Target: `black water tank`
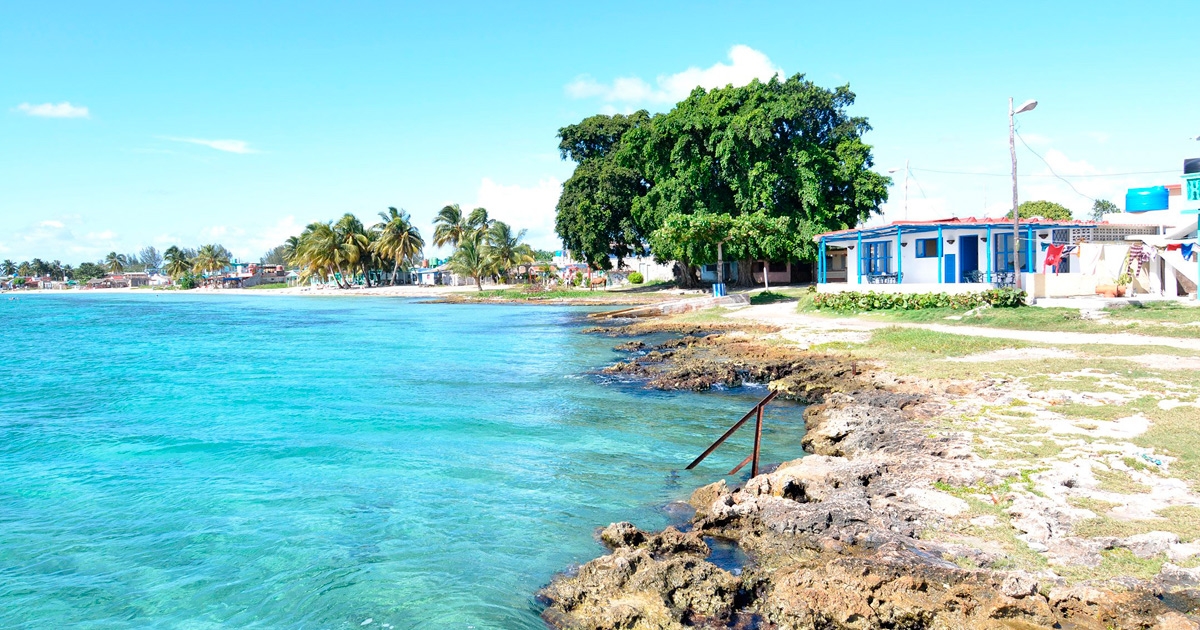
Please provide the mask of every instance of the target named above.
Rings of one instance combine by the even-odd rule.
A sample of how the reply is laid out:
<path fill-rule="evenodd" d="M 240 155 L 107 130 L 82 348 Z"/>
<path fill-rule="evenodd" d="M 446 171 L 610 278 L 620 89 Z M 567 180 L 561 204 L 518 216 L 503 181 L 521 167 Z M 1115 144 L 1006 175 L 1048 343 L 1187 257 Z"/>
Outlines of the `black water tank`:
<path fill-rule="evenodd" d="M 1200 173 L 1200 158 L 1184 159 L 1184 174 Z"/>

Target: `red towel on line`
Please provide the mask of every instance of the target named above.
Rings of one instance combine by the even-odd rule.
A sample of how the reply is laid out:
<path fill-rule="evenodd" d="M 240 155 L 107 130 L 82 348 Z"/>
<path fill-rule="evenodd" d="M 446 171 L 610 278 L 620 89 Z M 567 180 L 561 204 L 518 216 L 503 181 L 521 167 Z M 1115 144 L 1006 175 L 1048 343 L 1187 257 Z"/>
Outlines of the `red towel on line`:
<path fill-rule="evenodd" d="M 1175 243 L 1177 244 L 1169 244 L 1166 246 L 1166 250 L 1169 251 L 1175 251 L 1181 249 L 1181 244 Z"/>
<path fill-rule="evenodd" d="M 1045 261 L 1045 267 L 1057 266 L 1062 259 L 1064 247 L 1063 245 L 1049 245 L 1047 249 Z"/>

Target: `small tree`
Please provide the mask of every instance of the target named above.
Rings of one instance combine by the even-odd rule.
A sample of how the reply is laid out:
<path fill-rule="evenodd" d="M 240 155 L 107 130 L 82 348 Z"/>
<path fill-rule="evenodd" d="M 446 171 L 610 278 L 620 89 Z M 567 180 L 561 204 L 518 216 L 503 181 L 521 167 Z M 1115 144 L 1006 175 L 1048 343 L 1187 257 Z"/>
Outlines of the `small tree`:
<path fill-rule="evenodd" d="M 1021 203 L 1018 207 L 1019 214 L 1022 219 L 1035 217 L 1039 217 L 1055 221 L 1069 221 L 1073 220 L 1073 216 L 1070 210 L 1060 204 L 1043 200 L 1029 201 Z"/>
<path fill-rule="evenodd" d="M 1120 213 L 1121 211 L 1116 204 L 1108 200 L 1102 199 L 1094 200 L 1091 217 L 1095 221 L 1101 221 L 1106 214 Z"/>

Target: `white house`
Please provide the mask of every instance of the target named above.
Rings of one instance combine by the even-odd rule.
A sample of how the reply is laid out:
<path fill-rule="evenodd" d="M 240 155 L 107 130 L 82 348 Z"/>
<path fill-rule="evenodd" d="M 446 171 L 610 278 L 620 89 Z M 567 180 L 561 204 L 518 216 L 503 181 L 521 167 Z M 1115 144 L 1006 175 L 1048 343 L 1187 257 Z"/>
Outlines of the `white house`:
<path fill-rule="evenodd" d="M 818 291 L 867 290 L 894 292 L 970 292 L 998 286 L 1012 286 L 1015 282 L 1013 221 L 1006 218 L 951 218 L 931 221 L 903 221 L 881 226 L 849 229 L 819 235 Z M 1078 277 L 1082 261 L 1071 249 L 1085 242 L 1122 242 L 1125 237 L 1144 230 L 1144 226 L 1111 226 L 1091 221 L 1057 221 L 1030 217 L 1019 222 L 1019 272 L 1031 276 L 1023 279 L 1022 286 L 1044 296 L 1094 294 L 1096 279 Z M 1031 277 L 1037 274 L 1045 275 L 1047 254 L 1052 246 L 1063 247 L 1067 254 L 1058 265 L 1050 266 L 1054 279 Z"/>

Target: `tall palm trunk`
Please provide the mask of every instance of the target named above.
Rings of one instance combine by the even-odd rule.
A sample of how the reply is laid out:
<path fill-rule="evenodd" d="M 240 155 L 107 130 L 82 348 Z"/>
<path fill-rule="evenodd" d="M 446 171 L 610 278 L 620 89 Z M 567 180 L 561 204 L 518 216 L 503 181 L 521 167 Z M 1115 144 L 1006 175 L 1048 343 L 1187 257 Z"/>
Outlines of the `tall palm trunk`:
<path fill-rule="evenodd" d="M 391 285 L 395 287 L 398 274 L 399 261 L 398 259 L 394 259 L 393 273 L 391 281 Z"/>

